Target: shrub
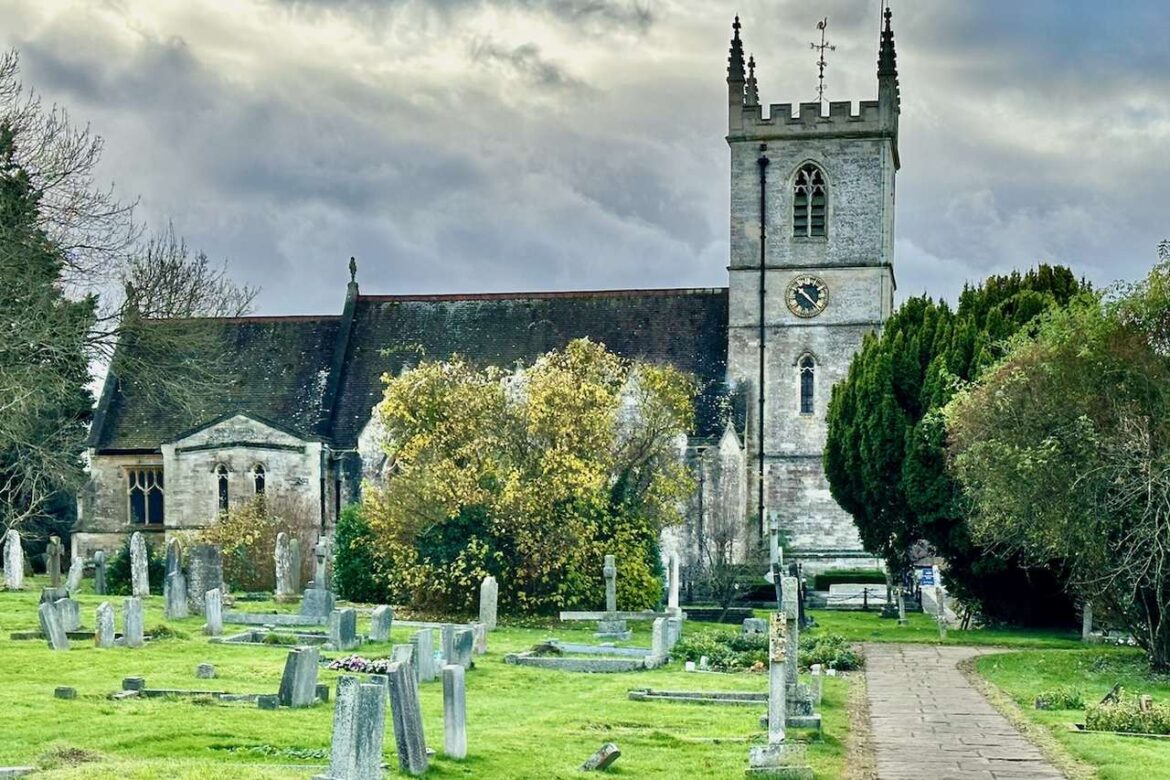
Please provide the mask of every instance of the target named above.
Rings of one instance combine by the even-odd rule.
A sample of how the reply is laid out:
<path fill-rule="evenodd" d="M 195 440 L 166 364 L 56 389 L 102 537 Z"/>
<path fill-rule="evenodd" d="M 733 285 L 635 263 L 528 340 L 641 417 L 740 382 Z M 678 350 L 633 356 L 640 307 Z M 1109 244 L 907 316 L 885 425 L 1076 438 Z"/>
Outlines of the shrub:
<path fill-rule="evenodd" d="M 876 569 L 843 569 L 823 572 L 814 576 L 813 581 L 813 590 L 820 591 L 827 591 L 832 584 L 852 583 L 863 584 L 886 584 L 886 573 Z"/>
<path fill-rule="evenodd" d="M 221 515 L 217 521 L 199 534 L 200 540 L 219 546 L 223 554 L 224 581 L 235 590 L 253 591 L 272 590 L 275 583 L 275 548 L 277 535 L 282 532 L 299 540 L 301 552 L 300 582 L 304 583 L 312 569 L 316 531 L 316 523 L 305 501 L 281 496 L 272 497 L 260 496 Z"/>
<path fill-rule="evenodd" d="M 132 594 L 131 556 L 130 551 L 130 536 L 127 536 L 122 545 L 108 560 L 106 574 L 106 592 L 111 595 L 119 595 L 128 596 Z M 147 556 L 150 590 L 151 594 L 162 594 L 165 576 L 165 557 L 161 550 L 156 550 L 144 534 L 144 539 Z"/>
<path fill-rule="evenodd" d="M 685 660 L 698 662 L 705 655 L 712 668 L 722 671 L 752 670 L 757 664 L 768 665 L 768 638 L 766 634 L 743 634 L 713 631 L 699 631 L 681 638 L 671 653 Z M 862 657 L 841 635 L 829 634 L 820 636 L 805 634 L 801 639 L 798 662 L 801 669 L 808 669 L 813 663 L 843 671 L 859 669 L 863 663 Z"/>
<path fill-rule="evenodd" d="M 387 588 L 376 575 L 375 538 L 363 515 L 360 505 L 352 504 L 344 507 L 335 529 L 335 551 L 333 573 L 333 586 L 341 598 L 354 602 L 371 603 L 386 603 L 390 601 Z"/>
<path fill-rule="evenodd" d="M 1106 702 L 1086 707 L 1085 723 L 1087 730 L 1149 734 L 1170 735 L 1170 706 L 1162 703 L 1151 703 L 1143 710 L 1138 697 L 1133 696 L 1124 698 L 1119 696 L 1117 702 Z"/>
<path fill-rule="evenodd" d="M 801 635 L 800 650 L 800 666 L 806 669 L 817 663 L 826 669 L 835 669 L 841 671 L 850 671 L 860 669 L 864 662 L 863 655 L 841 635 L 810 632 Z"/>
<path fill-rule="evenodd" d="M 1063 686 L 1043 691 L 1036 696 L 1034 704 L 1036 710 L 1079 710 L 1085 706 L 1082 692 L 1078 689 L 1071 687 Z"/>

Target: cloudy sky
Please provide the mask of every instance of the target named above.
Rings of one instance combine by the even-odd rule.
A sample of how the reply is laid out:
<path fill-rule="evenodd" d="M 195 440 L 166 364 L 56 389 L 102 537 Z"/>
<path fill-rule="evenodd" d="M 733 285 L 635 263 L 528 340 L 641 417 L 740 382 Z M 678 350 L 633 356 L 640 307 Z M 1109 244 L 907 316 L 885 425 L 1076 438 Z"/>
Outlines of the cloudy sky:
<path fill-rule="evenodd" d="M 0 0 L 0 47 L 20 49 L 23 80 L 107 139 L 101 172 L 126 197 L 140 197 L 142 219 L 157 228 L 170 219 L 191 244 L 228 263 L 235 278 L 262 288 L 261 313 L 335 313 L 341 309 L 349 255 L 357 255 L 363 292 L 393 293 L 725 285 L 728 242 L 725 74 L 730 17 L 742 14 L 746 48 L 758 58 L 762 103 L 815 99 L 815 23 L 830 18 L 829 99 L 874 99 L 879 0 L 288 0 Z M 899 294 L 954 295 L 964 281 L 1042 261 L 1061 261 L 1098 283 L 1141 276 L 1154 260 L 1157 241 L 1170 236 L 1170 14 L 1160 0 L 892 0 L 903 95 L 896 257 Z"/>

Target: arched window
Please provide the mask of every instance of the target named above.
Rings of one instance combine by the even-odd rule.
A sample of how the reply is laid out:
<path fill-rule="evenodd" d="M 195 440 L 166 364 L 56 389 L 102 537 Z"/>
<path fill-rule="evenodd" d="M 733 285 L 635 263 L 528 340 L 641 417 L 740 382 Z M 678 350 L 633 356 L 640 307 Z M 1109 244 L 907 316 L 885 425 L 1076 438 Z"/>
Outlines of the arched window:
<path fill-rule="evenodd" d="M 800 390 L 800 414 L 814 414 L 814 385 L 815 361 L 811 356 L 807 355 L 800 359 L 799 364 Z"/>
<path fill-rule="evenodd" d="M 807 163 L 798 170 L 794 185 L 793 237 L 826 237 L 827 201 L 827 187 L 822 170 L 814 163 Z"/>
<path fill-rule="evenodd" d="M 217 478 L 218 498 L 218 506 L 220 511 L 227 511 L 229 504 L 228 479 L 228 469 L 224 464 L 218 464 L 215 469 L 215 473 Z"/>
<path fill-rule="evenodd" d="M 252 474 L 255 488 L 255 494 L 262 497 L 265 493 L 265 482 L 266 474 L 264 466 L 261 463 L 254 466 Z"/>
<path fill-rule="evenodd" d="M 127 470 L 127 482 L 130 522 L 136 524 L 159 525 L 164 523 L 163 472 L 162 467 L 137 467 Z"/>

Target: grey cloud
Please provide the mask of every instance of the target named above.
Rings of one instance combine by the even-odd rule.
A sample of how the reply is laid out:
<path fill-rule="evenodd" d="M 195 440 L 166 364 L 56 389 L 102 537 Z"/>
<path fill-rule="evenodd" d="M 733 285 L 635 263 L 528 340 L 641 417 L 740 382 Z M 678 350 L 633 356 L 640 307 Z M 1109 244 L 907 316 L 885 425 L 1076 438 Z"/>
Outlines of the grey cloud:
<path fill-rule="evenodd" d="M 476 39 L 469 44 L 468 51 L 473 61 L 483 64 L 498 64 L 520 76 L 527 81 L 545 89 L 566 90 L 578 91 L 586 87 L 585 83 L 567 73 L 563 68 L 549 61 L 542 56 L 540 47 L 532 42 L 509 48 L 489 39 Z"/>

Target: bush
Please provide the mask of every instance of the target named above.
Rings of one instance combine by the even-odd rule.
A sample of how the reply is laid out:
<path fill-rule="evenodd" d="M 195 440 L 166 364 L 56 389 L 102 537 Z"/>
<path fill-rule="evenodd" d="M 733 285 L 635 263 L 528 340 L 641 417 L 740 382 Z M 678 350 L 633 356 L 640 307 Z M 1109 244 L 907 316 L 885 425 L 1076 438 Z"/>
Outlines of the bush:
<path fill-rule="evenodd" d="M 1085 706 L 1082 692 L 1078 689 L 1070 687 L 1060 687 L 1046 690 L 1037 695 L 1034 704 L 1036 710 L 1079 710 Z"/>
<path fill-rule="evenodd" d="M 1107 702 L 1087 707 L 1085 717 L 1086 729 L 1096 731 L 1110 731 L 1130 733 L 1170 735 L 1170 706 L 1160 703 L 1150 703 L 1146 709 L 1142 708 L 1138 697 L 1119 698 L 1116 702 Z"/>
<path fill-rule="evenodd" d="M 376 576 L 375 538 L 362 513 L 360 505 L 352 504 L 344 507 L 335 529 L 335 552 L 333 572 L 333 587 L 341 598 L 354 602 L 369 603 L 386 603 L 390 601 L 386 586 Z"/>
<path fill-rule="evenodd" d="M 132 594 L 131 556 L 130 551 L 130 536 L 127 536 L 122 545 L 108 560 L 105 583 L 107 594 L 127 596 Z M 162 594 L 165 576 L 165 555 L 161 550 L 156 551 L 144 533 L 145 547 L 147 554 L 149 584 L 151 594 Z"/>
<path fill-rule="evenodd" d="M 825 669 L 835 669 L 839 671 L 850 671 L 860 669 L 864 662 L 863 655 L 842 636 L 835 634 L 821 634 L 810 632 L 802 634 L 800 645 L 800 664 L 802 668 L 808 668 L 815 664 L 819 664 Z"/>
<path fill-rule="evenodd" d="M 221 514 L 217 522 L 202 531 L 199 535 L 200 540 L 217 545 L 222 551 L 225 582 L 234 590 L 253 591 L 273 590 L 275 583 L 275 549 L 277 535 L 282 532 L 300 541 L 301 559 L 300 583 L 304 583 L 311 573 L 313 565 L 316 524 L 306 502 L 292 498 L 260 496 L 243 505 Z"/>
<path fill-rule="evenodd" d="M 813 591 L 827 591 L 834 584 L 852 583 L 863 584 L 886 584 L 886 573 L 876 569 L 843 569 L 823 572 L 814 576 L 813 581 Z"/>

